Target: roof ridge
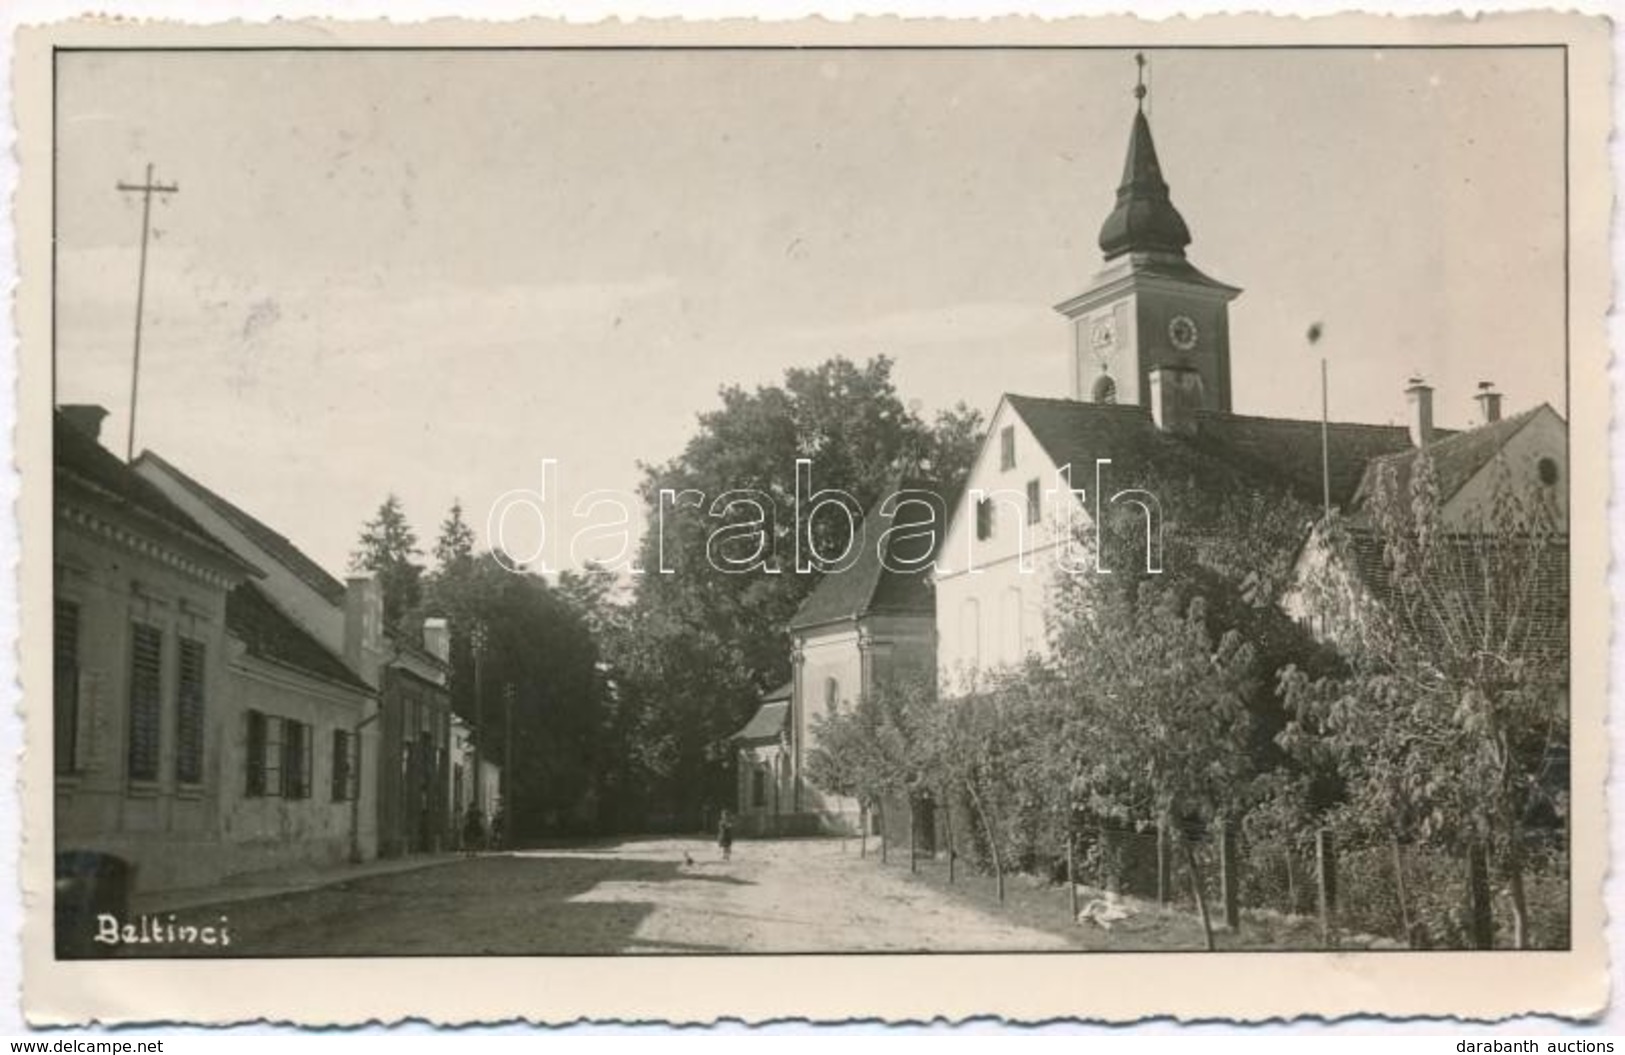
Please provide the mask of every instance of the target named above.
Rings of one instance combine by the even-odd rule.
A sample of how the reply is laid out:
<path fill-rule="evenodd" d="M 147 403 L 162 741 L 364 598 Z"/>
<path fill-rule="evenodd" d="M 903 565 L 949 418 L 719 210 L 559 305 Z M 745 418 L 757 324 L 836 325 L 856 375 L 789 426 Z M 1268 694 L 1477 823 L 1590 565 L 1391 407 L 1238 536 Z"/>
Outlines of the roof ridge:
<path fill-rule="evenodd" d="M 345 589 L 344 582 L 303 551 L 287 536 L 180 468 L 151 449 L 143 449 L 132 468 L 144 460 L 149 460 L 174 477 L 178 483 L 190 490 L 201 500 L 250 537 L 251 541 L 269 557 L 318 590 L 336 595 Z M 252 538 L 257 533 L 269 536 L 271 541 L 278 542 L 305 564 L 305 569 L 296 568 L 262 541 Z M 319 586 L 306 578 L 307 571 L 319 574 L 325 581 Z"/>
<path fill-rule="evenodd" d="M 1309 419 L 1252 414 L 1247 414 L 1203 408 L 1194 412 L 1197 417 L 1213 418 L 1246 422 L 1265 422 L 1319 427 L 1322 422 L 1318 419 Z M 1327 421 L 1328 427 L 1404 431 L 1408 427 L 1400 424 L 1345 421 Z"/>

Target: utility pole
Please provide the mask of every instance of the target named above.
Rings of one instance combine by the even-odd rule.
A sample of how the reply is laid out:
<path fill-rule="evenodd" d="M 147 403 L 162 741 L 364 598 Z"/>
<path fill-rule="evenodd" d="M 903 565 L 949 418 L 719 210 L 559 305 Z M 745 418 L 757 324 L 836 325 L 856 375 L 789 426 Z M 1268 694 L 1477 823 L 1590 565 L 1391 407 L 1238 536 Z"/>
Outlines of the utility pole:
<path fill-rule="evenodd" d="M 152 199 L 154 194 L 173 194 L 178 192 L 178 185 L 154 183 L 154 165 L 148 162 L 144 182 L 138 185 L 120 182 L 115 186 L 120 192 L 140 192 L 143 197 L 143 214 L 137 290 L 126 460 L 132 461 L 135 438 L 145 281 L 147 263 Z"/>

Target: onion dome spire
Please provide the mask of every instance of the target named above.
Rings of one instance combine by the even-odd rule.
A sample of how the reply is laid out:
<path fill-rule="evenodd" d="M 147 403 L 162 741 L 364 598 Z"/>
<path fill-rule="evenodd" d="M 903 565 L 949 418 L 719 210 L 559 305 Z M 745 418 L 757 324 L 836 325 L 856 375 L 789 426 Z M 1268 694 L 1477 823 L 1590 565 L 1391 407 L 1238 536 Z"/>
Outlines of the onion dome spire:
<path fill-rule="evenodd" d="M 1182 256 L 1191 239 L 1187 226 L 1170 199 L 1168 186 L 1162 176 L 1144 106 L 1147 91 L 1144 81 L 1145 56 L 1141 53 L 1135 55 L 1139 75 L 1134 91 L 1137 107 L 1115 207 L 1101 228 L 1098 242 L 1108 261 L 1130 252 L 1165 252 Z"/>

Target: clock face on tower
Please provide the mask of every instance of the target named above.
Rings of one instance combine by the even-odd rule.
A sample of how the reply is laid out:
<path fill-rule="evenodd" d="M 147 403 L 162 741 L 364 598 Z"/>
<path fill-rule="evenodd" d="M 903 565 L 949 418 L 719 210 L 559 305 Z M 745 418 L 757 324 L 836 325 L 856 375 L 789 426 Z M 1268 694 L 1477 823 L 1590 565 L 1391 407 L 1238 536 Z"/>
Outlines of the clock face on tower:
<path fill-rule="evenodd" d="M 1168 328 L 1169 339 L 1176 350 L 1187 352 L 1195 348 L 1199 339 L 1199 333 L 1195 322 L 1189 317 L 1185 315 L 1177 315 L 1171 319 Z"/>
<path fill-rule="evenodd" d="M 1109 316 L 1096 320 L 1092 325 L 1090 337 L 1091 346 L 1097 353 L 1106 351 L 1116 344 L 1116 332 L 1113 320 Z"/>

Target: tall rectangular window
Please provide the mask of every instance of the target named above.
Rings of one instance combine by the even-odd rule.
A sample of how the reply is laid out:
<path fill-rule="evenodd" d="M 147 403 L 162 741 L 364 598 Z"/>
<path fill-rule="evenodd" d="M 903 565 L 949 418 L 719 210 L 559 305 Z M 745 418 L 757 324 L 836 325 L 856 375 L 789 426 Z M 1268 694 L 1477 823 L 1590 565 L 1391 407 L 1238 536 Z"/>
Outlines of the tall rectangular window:
<path fill-rule="evenodd" d="M 1004 427 L 1000 433 L 1000 462 L 1001 470 L 1009 470 L 1014 468 L 1016 464 L 1015 439 L 1014 425 Z"/>
<path fill-rule="evenodd" d="M 1042 505 L 1040 483 L 1039 479 L 1035 478 L 1028 481 L 1026 487 L 1026 511 L 1028 524 L 1036 524 L 1040 522 L 1042 515 Z"/>
<path fill-rule="evenodd" d="M 162 631 L 145 624 L 137 623 L 133 625 L 129 693 L 128 776 L 131 781 L 156 781 L 159 775 L 160 755 Z"/>
<path fill-rule="evenodd" d="M 205 645 L 201 642 L 184 638 L 180 640 L 177 685 L 176 779 L 178 783 L 196 785 L 202 783 L 204 753 L 205 691 Z"/>
<path fill-rule="evenodd" d="M 976 536 L 978 540 L 987 540 L 993 536 L 994 508 L 991 498 L 983 497 L 976 500 L 975 508 L 976 524 Z"/>
<path fill-rule="evenodd" d="M 296 799 L 309 798 L 311 789 L 312 740 L 310 726 L 297 721 L 285 719 L 281 723 L 285 729 L 282 747 L 282 794 L 285 798 Z"/>
<path fill-rule="evenodd" d="M 349 731 L 342 729 L 334 729 L 332 739 L 332 764 L 331 797 L 335 802 L 348 800 L 351 796 L 350 777 L 350 763 L 351 747 Z"/>
<path fill-rule="evenodd" d="M 286 743 L 289 726 L 297 724 L 250 709 L 247 715 L 247 782 L 246 793 L 249 797 L 280 796 L 287 794 L 285 776 L 288 766 L 288 753 Z"/>
<path fill-rule="evenodd" d="M 53 720 L 54 746 L 54 771 L 59 774 L 69 774 L 77 771 L 79 675 L 79 605 L 58 598 L 55 602 L 54 623 L 54 697 Z"/>

